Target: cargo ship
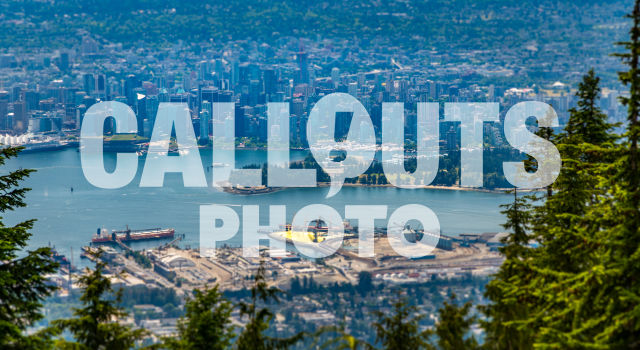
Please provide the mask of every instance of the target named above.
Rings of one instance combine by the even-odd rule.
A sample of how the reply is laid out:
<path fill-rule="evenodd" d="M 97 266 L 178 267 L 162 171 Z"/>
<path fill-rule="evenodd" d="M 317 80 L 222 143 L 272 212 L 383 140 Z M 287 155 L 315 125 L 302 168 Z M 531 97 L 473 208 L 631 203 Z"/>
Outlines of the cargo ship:
<path fill-rule="evenodd" d="M 118 231 L 113 230 L 110 234 L 104 229 L 98 228 L 97 232 L 93 237 L 91 241 L 93 244 L 108 243 L 116 243 L 117 241 L 125 243 L 127 242 L 160 239 L 169 239 L 174 238 L 175 232 L 174 228 L 163 229 L 159 228 L 140 230 L 132 230 L 127 227 L 126 230 Z"/>

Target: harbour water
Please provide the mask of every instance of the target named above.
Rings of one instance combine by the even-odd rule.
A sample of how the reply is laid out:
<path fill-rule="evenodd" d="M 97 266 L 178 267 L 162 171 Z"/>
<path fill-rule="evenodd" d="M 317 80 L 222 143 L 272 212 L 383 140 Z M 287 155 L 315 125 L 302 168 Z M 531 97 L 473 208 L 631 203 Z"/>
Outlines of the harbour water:
<path fill-rule="evenodd" d="M 334 197 L 325 199 L 329 187 L 287 189 L 273 193 L 247 196 L 222 192 L 212 188 L 184 188 L 180 174 L 167 174 L 163 188 L 142 188 L 138 186 L 144 160 L 140 157 L 138 173 L 134 181 L 124 188 L 111 190 L 97 188 L 88 183 L 82 171 L 79 154 L 75 148 L 57 151 L 23 154 L 16 159 L 9 160 L 1 169 L 2 173 L 18 167 L 36 169 L 25 185 L 33 189 L 26 197 L 27 207 L 3 214 L 4 224 L 14 224 L 20 220 L 37 218 L 29 247 L 43 246 L 51 243 L 63 254 L 69 255 L 72 248 L 74 262 L 79 262 L 80 247 L 88 244 L 92 236 L 100 226 L 109 230 L 124 229 L 126 224 L 132 229 L 163 228 L 174 227 L 177 234 L 185 234 L 182 246 L 197 247 L 199 238 L 199 206 L 205 204 L 224 204 L 232 207 L 241 214 L 241 205 L 260 205 L 261 225 L 268 224 L 268 205 L 287 205 L 287 214 L 289 221 L 297 210 L 309 204 L 328 204 L 344 216 L 344 205 L 387 204 L 390 213 L 396 208 L 406 204 L 421 204 L 429 207 L 436 213 L 441 225 L 441 232 L 450 235 L 502 231 L 503 216 L 498 205 L 511 201 L 511 196 L 504 194 L 467 191 L 428 189 L 407 190 L 390 187 L 345 187 Z M 266 151 L 238 150 L 236 157 L 237 167 L 266 162 Z M 200 150 L 204 165 L 211 164 L 211 150 Z M 115 165 L 115 154 L 105 154 L 107 169 Z M 291 151 L 292 160 L 302 159 L 306 153 L 302 151 Z M 157 246 L 158 242 L 135 243 L 134 248 Z M 242 239 L 240 234 L 227 242 L 232 245 L 239 245 Z M 209 181 L 214 168 L 206 173 Z"/>

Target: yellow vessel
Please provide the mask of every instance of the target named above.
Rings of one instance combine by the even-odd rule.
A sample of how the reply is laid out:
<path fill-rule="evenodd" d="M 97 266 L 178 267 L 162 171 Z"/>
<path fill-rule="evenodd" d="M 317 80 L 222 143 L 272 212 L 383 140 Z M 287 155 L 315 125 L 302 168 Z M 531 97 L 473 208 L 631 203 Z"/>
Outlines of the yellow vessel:
<path fill-rule="evenodd" d="M 286 230 L 284 231 L 278 231 L 271 233 L 271 236 L 277 239 L 289 241 L 293 242 L 312 243 L 319 243 L 323 242 L 326 238 L 326 233 L 318 232 L 318 233 L 303 231 Z"/>

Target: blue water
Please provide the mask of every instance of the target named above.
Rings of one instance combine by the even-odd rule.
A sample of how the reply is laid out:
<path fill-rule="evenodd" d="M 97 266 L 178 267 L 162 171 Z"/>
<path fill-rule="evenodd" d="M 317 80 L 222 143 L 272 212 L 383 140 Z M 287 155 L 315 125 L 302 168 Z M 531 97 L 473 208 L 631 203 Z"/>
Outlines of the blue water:
<path fill-rule="evenodd" d="M 126 224 L 133 229 L 171 227 L 186 235 L 183 246 L 197 247 L 199 234 L 199 206 L 203 204 L 228 204 L 240 213 L 242 204 L 260 205 L 262 224 L 267 225 L 269 204 L 286 204 L 289 221 L 299 208 L 311 204 L 329 204 L 344 216 L 344 204 L 388 204 L 390 214 L 395 208 L 407 204 L 424 204 L 437 213 L 443 234 L 476 233 L 502 231 L 501 225 L 504 220 L 498 205 L 508 202 L 512 197 L 504 194 L 430 189 L 409 190 L 386 187 L 343 187 L 339 194 L 330 199 L 325 199 L 328 187 L 288 189 L 268 194 L 248 196 L 220 192 L 212 188 L 184 188 L 180 174 L 167 174 L 163 188 L 139 188 L 139 179 L 144 163 L 141 158 L 136 179 L 124 188 L 113 190 L 95 188 L 85 180 L 81 167 L 80 155 L 74 148 L 60 151 L 25 154 L 9 161 L 2 169 L 3 173 L 18 167 L 37 169 L 24 184 L 33 189 L 28 194 L 26 200 L 28 206 L 3 215 L 5 224 L 14 224 L 20 220 L 37 218 L 30 244 L 31 248 L 52 243 L 62 254 L 69 254 L 71 247 L 77 263 L 81 246 L 87 245 L 98 227 L 109 229 L 124 229 Z M 253 151 L 243 150 L 236 153 L 238 166 L 266 162 L 266 151 Z M 205 150 L 200 153 L 204 164 L 211 164 L 211 151 Z M 291 158 L 295 160 L 304 158 L 305 152 L 292 150 Z M 233 245 L 239 245 L 242 237 L 238 235 L 228 242 Z M 134 248 L 157 245 L 157 242 L 138 243 Z M 106 154 L 106 163 L 114 162 L 114 154 Z"/>

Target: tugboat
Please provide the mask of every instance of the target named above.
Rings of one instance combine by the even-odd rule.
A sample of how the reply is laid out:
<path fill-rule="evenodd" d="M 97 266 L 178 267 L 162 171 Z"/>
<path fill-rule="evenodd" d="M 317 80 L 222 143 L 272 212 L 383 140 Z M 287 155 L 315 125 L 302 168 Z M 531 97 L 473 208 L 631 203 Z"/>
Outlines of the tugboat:
<path fill-rule="evenodd" d="M 52 256 L 51 254 L 51 259 L 56 262 L 63 268 L 68 268 L 72 265 L 71 264 L 65 255 L 60 254 L 55 248 L 51 248 Z"/>
<path fill-rule="evenodd" d="M 282 187 L 269 187 L 262 185 L 260 186 L 255 186 L 249 187 L 241 186 L 223 187 L 224 192 L 237 194 L 246 195 L 265 194 L 275 192 L 282 190 Z"/>

